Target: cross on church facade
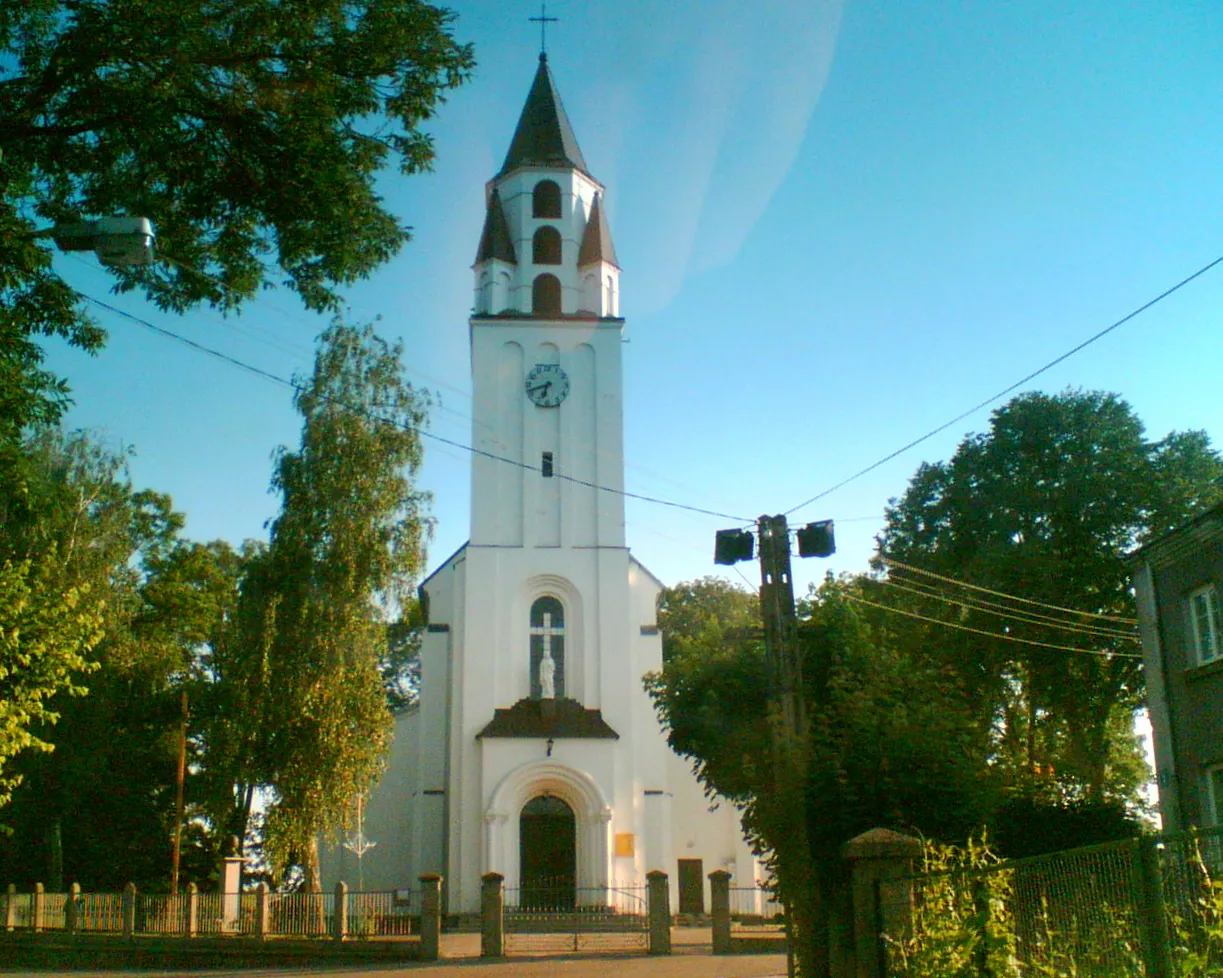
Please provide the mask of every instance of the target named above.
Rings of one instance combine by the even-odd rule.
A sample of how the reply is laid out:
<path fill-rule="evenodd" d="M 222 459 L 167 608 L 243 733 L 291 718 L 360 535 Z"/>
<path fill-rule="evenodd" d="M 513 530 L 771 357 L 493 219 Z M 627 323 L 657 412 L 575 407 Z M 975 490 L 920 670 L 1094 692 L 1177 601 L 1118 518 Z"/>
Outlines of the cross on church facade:
<path fill-rule="evenodd" d="M 546 56 L 546 27 L 548 23 L 556 23 L 559 19 L 555 17 L 549 17 L 546 13 L 546 2 L 541 2 L 541 16 L 527 18 L 532 22 L 539 22 L 541 31 L 541 57 Z"/>
<path fill-rule="evenodd" d="M 543 698 L 550 698 L 555 697 L 556 693 L 555 687 L 551 694 L 542 689 L 543 664 L 544 660 L 550 660 L 555 668 L 556 663 L 552 653 L 552 641 L 554 637 L 563 639 L 564 631 L 563 625 L 555 627 L 552 623 L 552 614 L 545 611 L 542 615 L 542 625 L 533 625 L 530 630 L 531 634 L 541 637 L 542 648 L 539 667 L 539 675 L 541 687 L 541 694 Z"/>

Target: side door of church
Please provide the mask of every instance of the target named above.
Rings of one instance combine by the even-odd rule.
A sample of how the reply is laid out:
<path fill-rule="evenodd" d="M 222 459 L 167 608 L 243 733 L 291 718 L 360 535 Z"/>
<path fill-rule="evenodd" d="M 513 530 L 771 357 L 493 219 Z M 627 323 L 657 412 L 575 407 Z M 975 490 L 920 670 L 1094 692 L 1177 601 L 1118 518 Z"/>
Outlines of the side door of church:
<path fill-rule="evenodd" d="M 702 859 L 678 859 L 678 868 L 679 914 L 704 915 L 704 880 Z"/>

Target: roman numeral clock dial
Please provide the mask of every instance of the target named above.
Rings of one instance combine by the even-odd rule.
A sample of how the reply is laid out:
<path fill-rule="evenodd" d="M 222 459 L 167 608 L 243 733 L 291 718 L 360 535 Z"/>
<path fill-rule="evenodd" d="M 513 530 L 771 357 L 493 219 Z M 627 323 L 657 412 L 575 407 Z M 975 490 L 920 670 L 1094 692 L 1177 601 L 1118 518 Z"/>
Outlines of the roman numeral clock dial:
<path fill-rule="evenodd" d="M 524 386 L 528 398 L 539 407 L 557 407 L 567 397 L 570 387 L 569 379 L 559 365 L 551 364 L 537 364 L 527 375 Z"/>

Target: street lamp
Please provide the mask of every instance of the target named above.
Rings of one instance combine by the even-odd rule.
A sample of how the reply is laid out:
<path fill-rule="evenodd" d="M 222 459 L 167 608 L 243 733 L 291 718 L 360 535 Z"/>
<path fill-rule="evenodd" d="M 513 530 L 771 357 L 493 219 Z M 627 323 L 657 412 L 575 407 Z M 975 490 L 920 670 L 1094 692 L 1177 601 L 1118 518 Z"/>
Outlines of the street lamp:
<path fill-rule="evenodd" d="M 61 251 L 94 251 L 100 261 L 108 266 L 136 266 L 152 264 L 155 259 L 153 249 L 155 234 L 151 221 L 144 217 L 105 217 L 97 220 L 69 225 L 58 225 L 51 230 L 38 233 L 39 237 L 52 237 Z"/>

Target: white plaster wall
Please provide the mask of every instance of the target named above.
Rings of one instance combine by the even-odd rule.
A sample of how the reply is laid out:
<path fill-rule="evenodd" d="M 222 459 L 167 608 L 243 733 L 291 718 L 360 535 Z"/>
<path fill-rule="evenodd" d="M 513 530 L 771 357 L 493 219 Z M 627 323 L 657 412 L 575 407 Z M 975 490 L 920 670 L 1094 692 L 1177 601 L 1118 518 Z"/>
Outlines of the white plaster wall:
<path fill-rule="evenodd" d="M 703 788 L 692 774 L 690 762 L 668 750 L 667 764 L 669 769 L 672 811 L 671 833 L 674 862 L 666 870 L 671 876 L 672 907 L 678 908 L 678 859 L 702 859 L 706 912 L 710 907 L 710 887 L 708 873 L 724 868 L 732 874 L 732 886 L 751 886 L 764 879 L 765 875 L 742 834 L 739 813 L 733 804 L 722 799 L 706 797 Z"/>
<path fill-rule="evenodd" d="M 624 547 L 623 496 L 560 478 L 546 479 L 538 472 L 543 451 L 553 451 L 556 474 L 622 491 L 623 487 L 623 432 L 620 395 L 622 323 L 609 321 L 544 323 L 518 320 L 474 320 L 471 327 L 473 383 L 473 444 L 480 450 L 509 461 L 479 455 L 473 456 L 472 544 L 486 546 Z M 538 363 L 558 363 L 570 377 L 570 396 L 557 408 L 540 408 L 527 399 L 524 387 L 525 375 Z"/>

